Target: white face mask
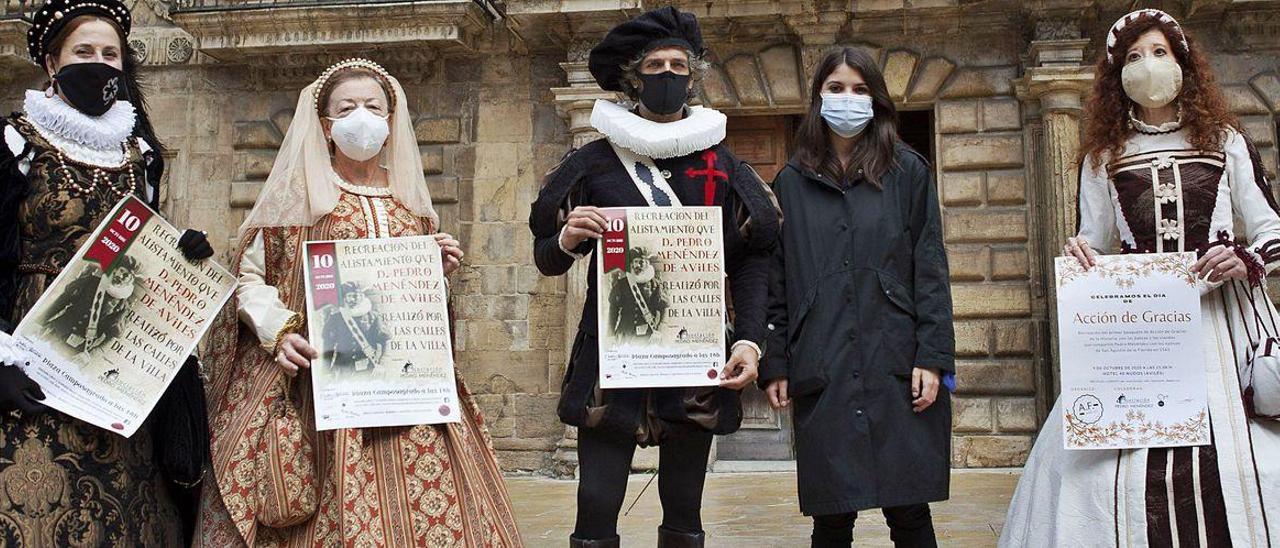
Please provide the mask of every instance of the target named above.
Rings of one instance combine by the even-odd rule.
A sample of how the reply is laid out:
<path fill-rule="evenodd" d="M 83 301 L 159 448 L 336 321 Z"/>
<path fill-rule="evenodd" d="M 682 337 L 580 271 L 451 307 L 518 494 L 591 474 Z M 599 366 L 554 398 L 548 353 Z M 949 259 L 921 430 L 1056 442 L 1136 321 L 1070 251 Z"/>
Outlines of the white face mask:
<path fill-rule="evenodd" d="M 822 102 L 820 114 L 831 130 L 842 137 L 851 138 L 861 133 L 874 117 L 873 102 L 871 97 L 866 95 L 821 93 Z"/>
<path fill-rule="evenodd" d="M 1175 100 L 1180 92 L 1183 80 L 1182 68 L 1171 56 L 1157 57 L 1148 56 L 1125 65 L 1122 70 L 1122 85 L 1125 92 L 1133 101 L 1146 108 L 1161 108 Z"/>
<path fill-rule="evenodd" d="M 386 117 L 379 116 L 360 106 L 342 118 L 329 118 L 332 122 L 331 137 L 338 149 L 350 159 L 361 162 L 371 159 L 379 154 L 389 134 L 389 125 Z"/>

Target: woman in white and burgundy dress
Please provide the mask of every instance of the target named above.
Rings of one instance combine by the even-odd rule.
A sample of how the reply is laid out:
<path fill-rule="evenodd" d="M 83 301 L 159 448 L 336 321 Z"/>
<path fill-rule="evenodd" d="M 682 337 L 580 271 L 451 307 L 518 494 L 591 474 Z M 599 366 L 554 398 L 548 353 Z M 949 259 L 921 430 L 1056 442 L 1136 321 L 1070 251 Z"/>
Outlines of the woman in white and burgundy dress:
<path fill-rule="evenodd" d="M 1260 416 L 1248 392 L 1246 353 L 1280 322 L 1261 285 L 1265 274 L 1280 264 L 1280 219 L 1257 156 L 1229 112 L 1202 53 L 1172 17 L 1151 8 L 1126 15 L 1113 26 L 1097 70 L 1080 170 L 1080 232 L 1063 249 L 1090 268 L 1098 254 L 1198 251 L 1207 387 L 1213 443 L 1196 447 L 1099 451 L 1068 451 L 1063 448 L 1060 400 L 1040 434 L 1014 497 L 1000 542 L 1000 546 L 1268 546 L 1280 543 L 1280 423 Z"/>

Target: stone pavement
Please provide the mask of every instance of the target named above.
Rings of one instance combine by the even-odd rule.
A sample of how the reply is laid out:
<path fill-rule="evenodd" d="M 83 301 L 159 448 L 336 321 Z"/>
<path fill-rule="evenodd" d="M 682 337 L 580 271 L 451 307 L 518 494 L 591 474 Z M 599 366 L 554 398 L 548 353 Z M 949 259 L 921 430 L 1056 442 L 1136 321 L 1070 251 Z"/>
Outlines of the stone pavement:
<path fill-rule="evenodd" d="M 757 548 L 807 547 L 811 521 L 798 512 L 794 472 L 767 473 L 714 473 L 708 475 L 703 514 L 704 526 L 708 533 L 707 547 Z M 1004 521 L 1006 509 L 1019 476 L 1017 470 L 958 470 L 953 472 L 951 500 L 932 506 L 940 546 L 994 547 Z M 560 548 L 565 546 L 574 524 L 576 482 L 535 477 L 513 477 L 508 479 L 508 485 L 524 540 L 530 548 Z M 620 518 L 619 527 L 623 548 L 656 546 L 656 532 L 661 514 L 656 482 L 649 488 L 629 515 Z M 879 511 L 869 511 L 860 516 L 855 532 L 855 547 L 889 547 L 888 530 Z M 631 476 L 625 507 L 631 503 L 649 478 L 648 473 Z"/>

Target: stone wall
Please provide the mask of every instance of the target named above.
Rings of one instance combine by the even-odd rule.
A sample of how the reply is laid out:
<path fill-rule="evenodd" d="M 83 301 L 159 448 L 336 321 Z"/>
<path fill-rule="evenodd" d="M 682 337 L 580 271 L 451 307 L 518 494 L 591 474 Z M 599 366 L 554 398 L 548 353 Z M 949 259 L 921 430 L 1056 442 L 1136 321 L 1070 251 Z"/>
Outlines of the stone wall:
<path fill-rule="evenodd" d="M 460 236 L 468 256 L 453 286 L 459 371 L 482 406 L 504 468 L 511 470 L 548 470 L 565 430 L 554 414 L 566 352 L 566 278 L 544 278 L 535 270 L 526 219 L 541 178 L 568 149 L 571 136 L 553 90 L 566 88 L 565 62 L 579 60 L 583 44 L 530 47 L 514 33 L 493 27 L 469 38 L 470 49 L 376 51 L 370 55 L 404 82 L 431 190 L 442 218 L 442 229 Z M 944 215 L 944 235 L 951 267 L 956 316 L 958 387 L 954 405 L 953 464 L 958 467 L 1021 465 L 1054 394 L 1040 248 L 1037 234 L 1036 185 L 1047 179 L 1036 174 L 1039 138 L 1036 107 L 1016 90 L 1028 47 L 1027 39 L 1005 27 L 978 32 L 921 33 L 886 27 L 875 32 L 831 36 L 870 49 L 883 66 L 893 95 L 903 108 L 934 113 L 937 176 Z M 190 36 L 162 16 L 142 14 L 133 36 L 147 48 L 148 102 L 158 131 L 169 148 L 163 211 L 175 224 L 208 230 L 223 262 L 230 258 L 238 225 L 256 198 L 293 112 L 299 90 L 341 54 L 251 56 L 220 62 L 191 49 Z M 772 25 L 768 40 L 746 40 L 721 27 L 708 32 L 715 70 L 705 83 L 705 101 L 733 116 L 800 113 L 804 105 L 809 67 L 830 43 L 807 36 L 780 36 Z M 1277 164 L 1275 119 L 1280 113 L 1280 64 L 1273 51 L 1192 26 L 1208 39 L 1221 84 L 1275 173 Z M 27 66 L 0 74 L 0 108 L 19 109 L 21 92 L 44 81 L 37 69 Z M 1101 36 L 1104 29 L 1089 28 L 1084 35 Z M 869 10 L 895 8 L 858 2 Z"/>

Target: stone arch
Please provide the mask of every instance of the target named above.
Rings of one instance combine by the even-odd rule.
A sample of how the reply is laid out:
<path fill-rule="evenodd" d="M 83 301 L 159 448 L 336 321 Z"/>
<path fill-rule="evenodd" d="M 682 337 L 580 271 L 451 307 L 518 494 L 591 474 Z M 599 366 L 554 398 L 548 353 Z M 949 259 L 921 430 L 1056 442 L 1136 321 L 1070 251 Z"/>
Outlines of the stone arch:
<path fill-rule="evenodd" d="M 772 44 L 754 52 L 737 53 L 721 62 L 714 62 L 702 83 L 703 100 L 708 105 L 721 110 L 804 110 L 807 105 L 807 81 L 812 64 L 816 64 L 816 59 L 806 59 L 806 55 L 793 44 Z M 900 105 L 919 105 L 933 102 L 956 68 L 956 64 L 942 56 L 925 56 L 908 49 L 893 49 L 886 53 L 881 47 L 865 44 L 849 44 L 869 51 L 883 69 L 891 97 Z"/>

